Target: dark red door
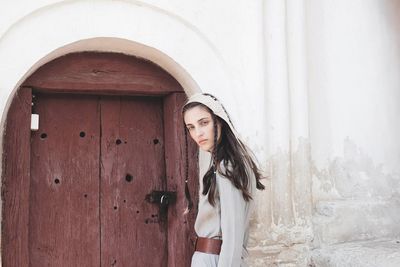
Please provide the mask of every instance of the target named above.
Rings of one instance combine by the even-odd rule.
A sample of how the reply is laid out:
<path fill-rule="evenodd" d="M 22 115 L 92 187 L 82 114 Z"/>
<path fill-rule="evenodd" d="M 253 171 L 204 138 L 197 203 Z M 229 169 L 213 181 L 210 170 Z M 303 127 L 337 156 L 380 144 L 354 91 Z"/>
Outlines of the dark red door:
<path fill-rule="evenodd" d="M 14 96 L 10 104 L 5 123 L 2 164 L 2 214 L 1 259 L 3 265 L 12 267 L 43 266 L 189 266 L 194 247 L 193 230 L 196 208 L 187 216 L 181 215 L 185 207 L 184 187 L 186 174 L 185 164 L 188 163 L 189 186 L 194 203 L 197 203 L 198 181 L 198 148 L 191 140 L 186 148 L 181 109 L 186 97 L 182 87 L 170 74 L 152 62 L 131 56 L 113 53 L 82 52 L 65 55 L 42 66 L 26 79 Z M 145 196 L 153 190 L 177 191 L 176 203 L 168 208 L 168 220 L 164 223 L 159 216 L 159 206 L 144 201 Z M 31 132 L 30 121 L 32 111 L 40 114 L 40 131 Z"/>
<path fill-rule="evenodd" d="M 166 190 L 166 181 L 164 144 L 163 107 L 162 98 L 157 97 L 91 96 L 63 94 L 37 94 L 35 98 L 34 111 L 40 115 L 40 130 L 32 135 L 31 144 L 31 179 L 29 221 L 29 255 L 30 266 L 167 266 L 167 230 L 168 222 L 163 222 L 159 216 L 159 206 L 145 200 L 147 194 L 154 190 Z"/>

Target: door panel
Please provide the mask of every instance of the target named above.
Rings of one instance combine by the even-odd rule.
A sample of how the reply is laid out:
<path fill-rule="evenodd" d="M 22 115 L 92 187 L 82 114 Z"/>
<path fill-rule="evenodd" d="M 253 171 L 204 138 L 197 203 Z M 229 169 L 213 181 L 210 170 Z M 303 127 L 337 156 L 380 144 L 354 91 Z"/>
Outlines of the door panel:
<path fill-rule="evenodd" d="M 40 115 L 40 131 L 31 133 L 31 180 L 29 218 L 29 240 L 30 266 L 99 266 L 100 255 L 99 222 L 99 146 L 100 130 L 99 123 L 100 115 L 97 97 L 65 95 L 37 95 L 34 108 L 35 112 Z"/>
<path fill-rule="evenodd" d="M 167 260 L 166 231 L 166 224 L 160 222 L 158 216 L 159 209 L 158 205 L 145 202 L 145 196 L 153 190 L 165 190 L 165 173 L 162 99 L 149 97 L 109 97 L 101 99 L 101 127 L 102 131 L 101 148 L 101 218 L 102 225 L 101 238 L 102 266 L 166 266 Z"/>

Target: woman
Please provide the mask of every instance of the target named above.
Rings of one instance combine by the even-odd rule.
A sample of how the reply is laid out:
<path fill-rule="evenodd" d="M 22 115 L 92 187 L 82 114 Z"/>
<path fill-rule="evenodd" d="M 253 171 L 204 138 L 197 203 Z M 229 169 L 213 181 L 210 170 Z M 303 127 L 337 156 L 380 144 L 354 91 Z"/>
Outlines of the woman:
<path fill-rule="evenodd" d="M 246 247 L 248 239 L 248 233 L 249 217 L 253 207 L 255 188 L 262 190 L 264 186 L 260 183 L 261 175 L 257 166 L 250 155 L 249 150 L 241 141 L 233 126 L 228 114 L 220 102 L 213 96 L 209 94 L 196 94 L 189 98 L 188 102 L 183 106 L 183 115 L 185 126 L 192 139 L 198 144 L 199 148 L 211 154 L 211 165 L 200 182 L 200 190 L 199 207 L 195 225 L 195 230 L 198 236 L 196 243 L 195 253 L 192 258 L 192 267 L 209 266 L 227 267 L 238 266 L 245 266 L 244 259 L 247 255 Z M 186 179 L 186 194 L 189 210 L 192 204 L 187 186 L 187 176 Z"/>

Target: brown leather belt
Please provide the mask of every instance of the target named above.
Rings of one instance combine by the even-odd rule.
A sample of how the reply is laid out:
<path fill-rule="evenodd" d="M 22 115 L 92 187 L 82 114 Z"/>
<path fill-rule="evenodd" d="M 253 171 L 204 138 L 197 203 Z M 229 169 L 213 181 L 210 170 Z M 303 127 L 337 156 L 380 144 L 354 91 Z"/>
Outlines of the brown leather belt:
<path fill-rule="evenodd" d="M 209 238 L 199 237 L 197 237 L 195 247 L 195 251 L 204 252 L 202 253 L 214 254 L 219 255 L 220 253 L 222 242 L 222 240 Z"/>

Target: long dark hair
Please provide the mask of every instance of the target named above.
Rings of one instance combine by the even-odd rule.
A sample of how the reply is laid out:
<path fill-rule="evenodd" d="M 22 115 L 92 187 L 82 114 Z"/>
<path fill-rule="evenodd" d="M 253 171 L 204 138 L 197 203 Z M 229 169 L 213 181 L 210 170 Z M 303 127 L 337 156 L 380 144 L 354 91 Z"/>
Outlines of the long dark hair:
<path fill-rule="evenodd" d="M 208 200 L 211 205 L 215 206 L 216 182 L 216 171 L 231 181 L 236 188 L 242 191 L 242 194 L 245 201 L 248 201 L 252 199 L 251 193 L 249 191 L 249 185 L 251 177 L 252 177 L 249 168 L 254 175 L 256 180 L 256 188 L 263 191 L 265 187 L 260 181 L 263 177 L 259 168 L 253 159 L 251 150 L 235 136 L 228 124 L 221 118 L 214 114 L 214 112 L 204 104 L 197 102 L 192 102 L 184 106 L 183 110 L 183 114 L 187 111 L 197 106 L 200 106 L 206 109 L 211 115 L 213 123 L 214 133 L 214 145 L 212 153 L 212 158 L 210 166 L 208 170 L 203 177 L 203 195 L 208 195 Z M 217 140 L 218 134 L 217 124 L 221 124 L 221 135 L 219 140 Z M 220 164 L 222 162 L 225 168 L 221 169 Z M 213 97 L 215 101 L 217 99 Z M 227 115 L 225 108 L 224 110 Z M 187 134 L 185 129 L 186 137 Z"/>

